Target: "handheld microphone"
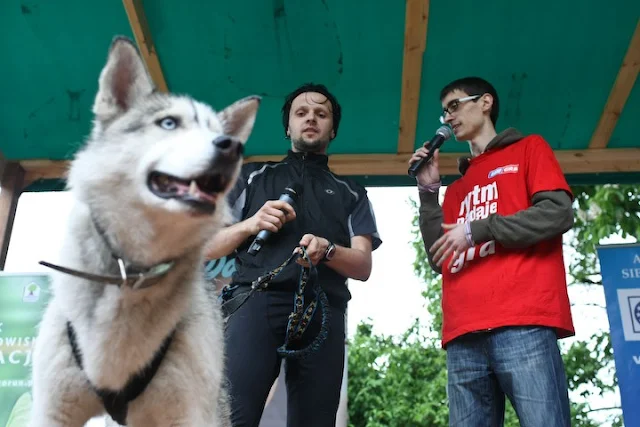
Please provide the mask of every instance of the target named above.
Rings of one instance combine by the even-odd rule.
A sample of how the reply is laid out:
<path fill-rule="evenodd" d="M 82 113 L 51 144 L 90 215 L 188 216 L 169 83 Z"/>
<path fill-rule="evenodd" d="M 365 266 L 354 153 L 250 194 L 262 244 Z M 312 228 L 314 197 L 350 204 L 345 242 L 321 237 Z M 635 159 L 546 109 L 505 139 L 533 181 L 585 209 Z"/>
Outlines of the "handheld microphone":
<path fill-rule="evenodd" d="M 423 146 L 429 150 L 429 152 L 427 156 L 411 164 L 408 170 L 408 175 L 412 177 L 416 177 L 417 173 L 423 165 L 431 160 L 434 154 L 435 150 L 439 148 L 444 142 L 451 137 L 453 133 L 451 129 L 448 125 L 444 125 L 437 129 L 436 134 L 429 142 Z"/>
<path fill-rule="evenodd" d="M 298 198 L 302 193 L 303 188 L 300 183 L 293 183 L 286 187 L 282 194 L 280 196 L 278 200 L 287 202 L 288 204 L 293 205 L 297 202 Z M 248 253 L 255 256 L 262 248 L 262 247 L 269 237 L 271 236 L 272 232 L 268 230 L 261 230 L 257 235 L 248 250 Z"/>

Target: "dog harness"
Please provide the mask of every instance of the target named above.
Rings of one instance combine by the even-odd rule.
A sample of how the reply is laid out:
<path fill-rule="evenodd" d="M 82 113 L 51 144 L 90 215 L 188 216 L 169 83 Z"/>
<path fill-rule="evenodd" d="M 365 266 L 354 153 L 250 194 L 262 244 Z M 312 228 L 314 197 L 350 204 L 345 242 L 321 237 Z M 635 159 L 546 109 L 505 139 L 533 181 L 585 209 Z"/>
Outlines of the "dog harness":
<path fill-rule="evenodd" d="M 100 275 L 70 268 L 42 261 L 38 263 L 60 272 L 92 281 L 107 284 L 113 284 L 122 287 L 128 286 L 135 290 L 148 287 L 156 283 L 166 275 L 176 264 L 172 261 L 166 262 L 150 267 L 141 267 L 127 262 L 114 251 L 102 229 L 94 219 L 93 223 L 98 233 L 102 237 L 112 256 L 117 263 L 120 275 Z M 131 377 L 123 389 L 118 391 L 97 388 L 91 384 L 92 388 L 102 401 L 106 412 L 118 423 L 125 426 L 129 403 L 137 398 L 146 388 L 157 371 L 166 353 L 173 338 L 175 329 L 165 339 L 153 358 L 142 370 Z M 67 321 L 67 333 L 74 358 L 79 368 L 83 370 L 82 354 L 78 346 L 75 331 L 70 321 Z"/>
<path fill-rule="evenodd" d="M 172 331 L 165 339 L 151 361 L 139 372 L 130 378 L 124 388 L 118 391 L 114 391 L 106 389 L 99 389 L 92 385 L 91 386 L 102 401 L 106 411 L 112 418 L 116 422 L 121 425 L 126 426 L 126 420 L 128 409 L 128 404 L 139 396 L 146 388 L 157 371 L 171 343 L 175 331 Z M 75 332 L 70 322 L 67 322 L 67 333 L 75 361 L 82 371 L 83 365 L 82 355 L 77 343 Z"/>
<path fill-rule="evenodd" d="M 228 317 L 241 307 L 255 291 L 266 291 L 270 281 L 274 279 L 286 266 L 300 258 L 308 262 L 308 267 L 301 266 L 298 286 L 294 298 L 294 307 L 289 317 L 284 344 L 277 349 L 278 354 L 286 358 L 303 358 L 318 350 L 327 337 L 329 331 L 330 313 L 328 300 L 324 291 L 317 282 L 317 269 L 311 262 L 305 248 L 301 247 L 302 254 L 295 252 L 280 265 L 266 274 L 253 281 L 249 289 L 233 294 L 240 285 L 226 285 L 221 292 L 220 298 L 224 315 Z M 301 339 L 319 305 L 322 313 L 320 332 L 307 347 L 295 350 L 287 348 Z M 305 309 L 304 305 L 305 299 L 304 292 L 310 282 L 313 293 L 313 299 Z"/>

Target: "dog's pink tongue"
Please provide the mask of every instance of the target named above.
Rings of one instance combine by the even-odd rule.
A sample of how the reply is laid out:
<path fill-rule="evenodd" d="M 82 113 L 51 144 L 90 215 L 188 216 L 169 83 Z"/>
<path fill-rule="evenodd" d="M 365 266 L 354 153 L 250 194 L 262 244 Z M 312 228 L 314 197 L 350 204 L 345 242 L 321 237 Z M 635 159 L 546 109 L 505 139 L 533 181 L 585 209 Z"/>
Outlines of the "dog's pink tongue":
<path fill-rule="evenodd" d="M 195 180 L 191 180 L 190 185 L 186 185 L 182 183 L 176 182 L 173 183 L 173 189 L 177 195 L 183 197 L 188 195 L 194 198 L 212 203 L 215 203 L 216 197 L 208 194 L 200 190 Z"/>
<path fill-rule="evenodd" d="M 216 198 L 200 190 L 195 180 L 192 180 L 189 187 L 188 191 L 191 196 L 211 202 L 215 202 Z"/>

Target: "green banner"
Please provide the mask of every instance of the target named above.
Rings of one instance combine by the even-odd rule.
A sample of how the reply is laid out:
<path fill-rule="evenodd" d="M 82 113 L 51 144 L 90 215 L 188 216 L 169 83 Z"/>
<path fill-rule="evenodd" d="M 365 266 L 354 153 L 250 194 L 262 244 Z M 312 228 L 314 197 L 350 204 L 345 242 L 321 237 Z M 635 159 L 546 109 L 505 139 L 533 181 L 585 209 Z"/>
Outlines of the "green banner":
<path fill-rule="evenodd" d="M 40 321 L 49 297 L 49 277 L 45 274 L 16 274 L 0 273 L 0 427 L 23 427 L 27 426 L 31 405 L 31 383 L 32 350 L 37 332 L 37 327 Z"/>

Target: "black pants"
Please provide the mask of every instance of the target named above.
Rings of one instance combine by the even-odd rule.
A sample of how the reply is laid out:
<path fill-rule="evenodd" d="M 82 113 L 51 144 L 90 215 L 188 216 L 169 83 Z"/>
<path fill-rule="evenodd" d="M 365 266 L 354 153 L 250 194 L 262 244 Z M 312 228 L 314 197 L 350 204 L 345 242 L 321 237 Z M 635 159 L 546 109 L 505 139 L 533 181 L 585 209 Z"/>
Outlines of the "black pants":
<path fill-rule="evenodd" d="M 284 343 L 288 318 L 293 308 L 293 292 L 270 291 L 256 292 L 235 312 L 229 317 L 225 330 L 226 350 L 226 371 L 231 400 L 232 422 L 233 427 L 258 427 L 270 389 L 279 374 L 281 359 L 276 350 Z M 285 364 L 285 380 L 287 388 L 287 427 L 334 427 L 339 403 L 345 353 L 345 323 L 344 310 L 332 307 L 329 335 L 318 351 L 302 360 L 287 358 Z M 303 337 L 301 344 L 306 345 L 315 338 L 320 328 L 321 310 L 317 309 Z"/>

